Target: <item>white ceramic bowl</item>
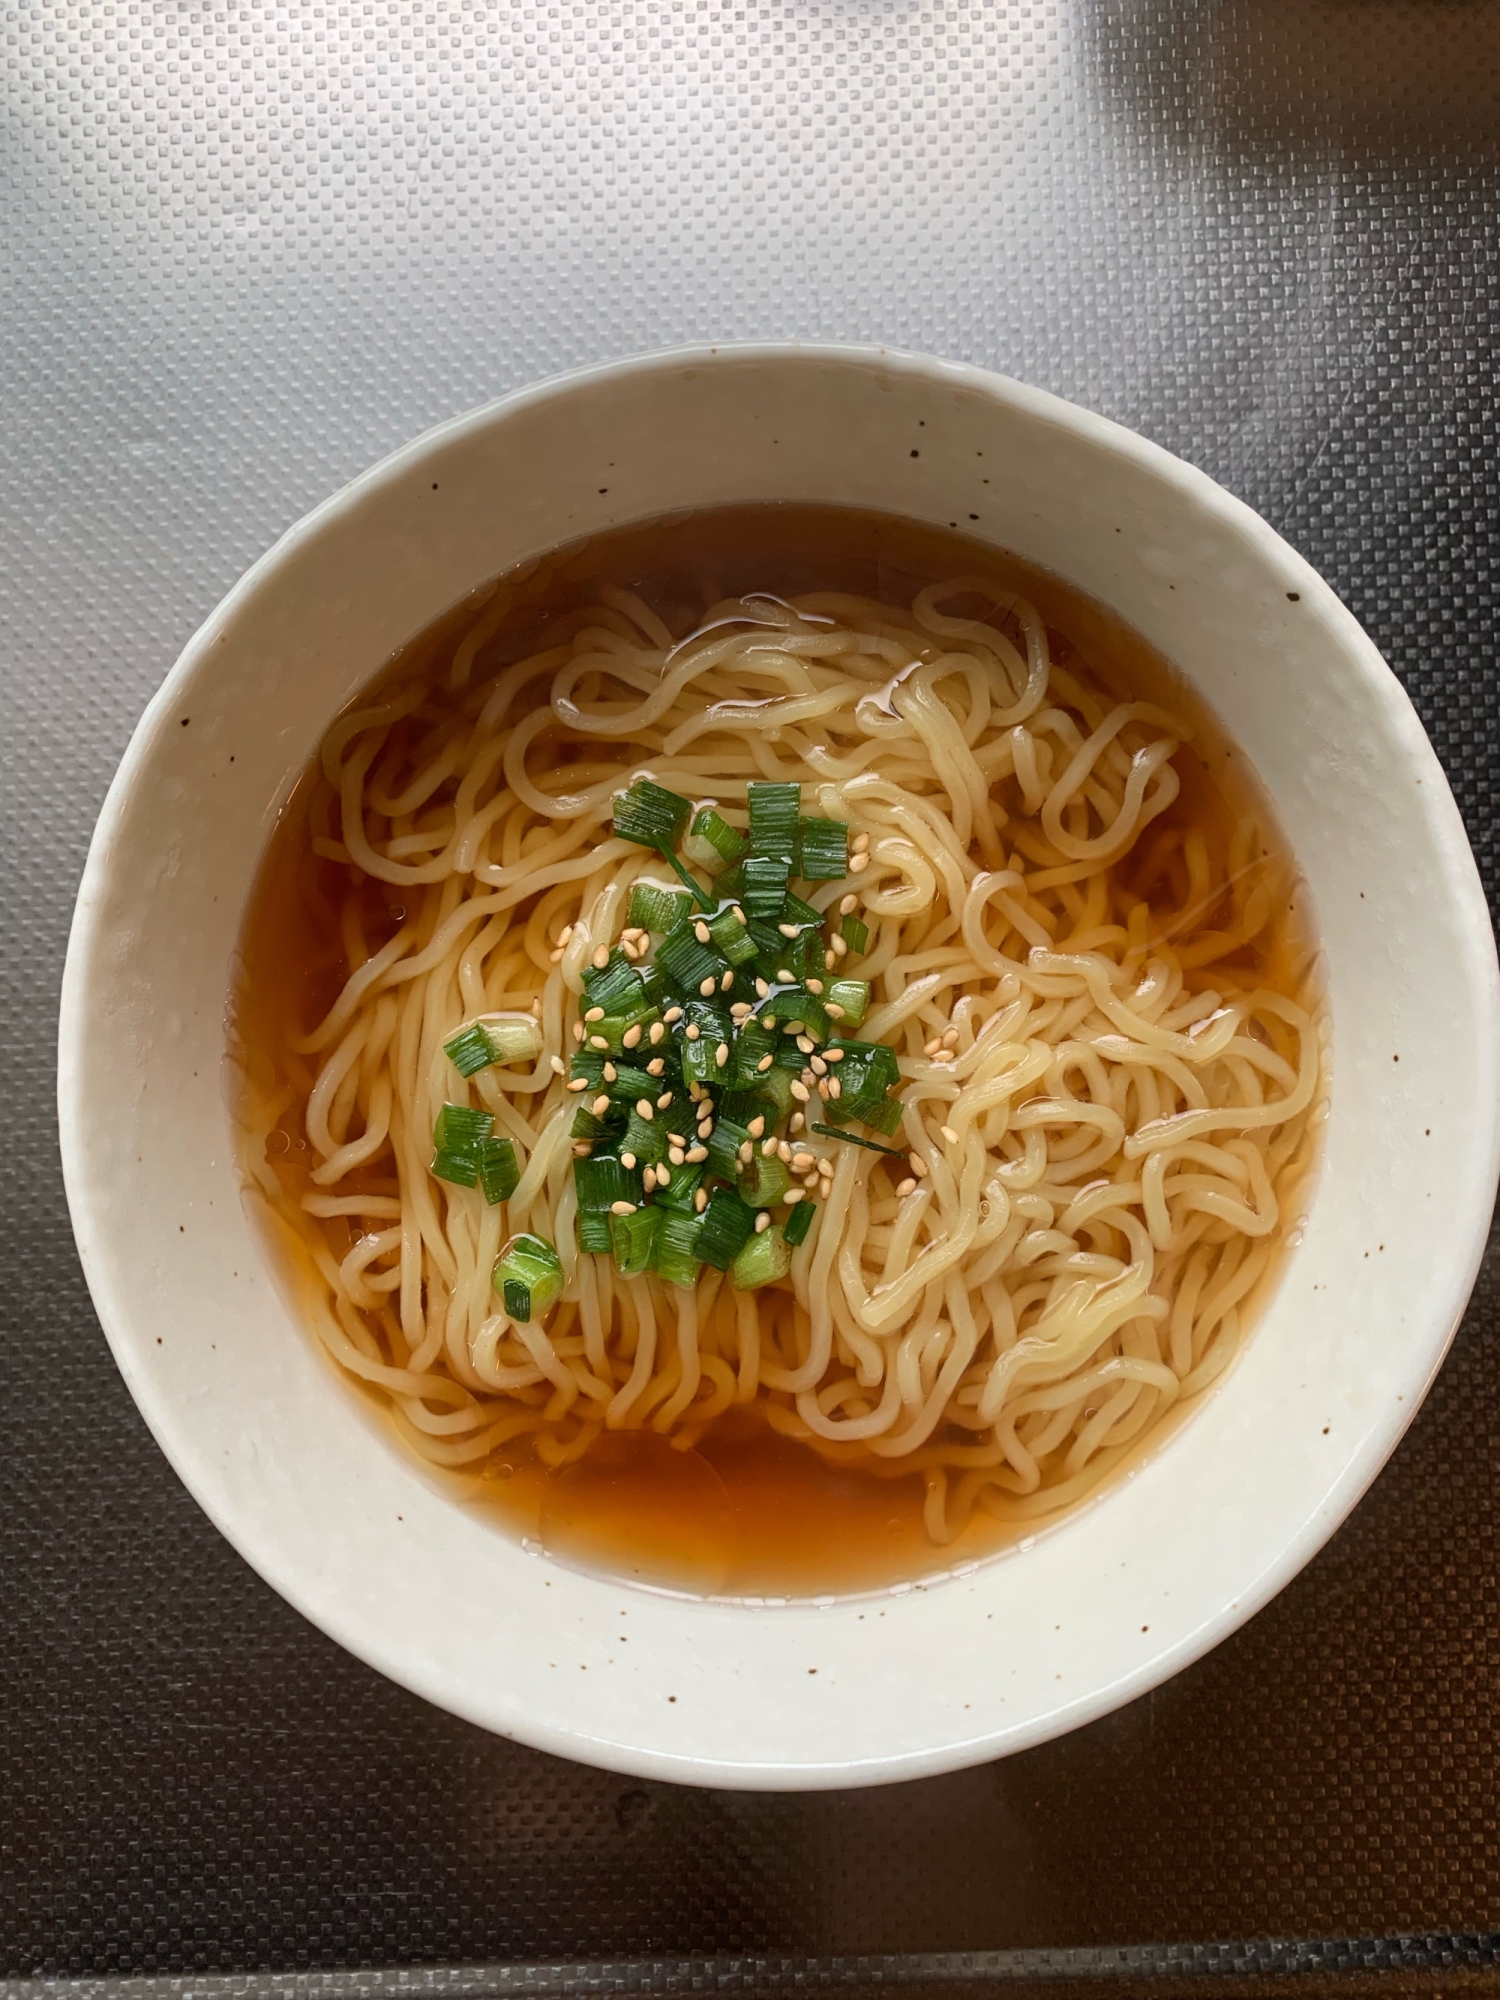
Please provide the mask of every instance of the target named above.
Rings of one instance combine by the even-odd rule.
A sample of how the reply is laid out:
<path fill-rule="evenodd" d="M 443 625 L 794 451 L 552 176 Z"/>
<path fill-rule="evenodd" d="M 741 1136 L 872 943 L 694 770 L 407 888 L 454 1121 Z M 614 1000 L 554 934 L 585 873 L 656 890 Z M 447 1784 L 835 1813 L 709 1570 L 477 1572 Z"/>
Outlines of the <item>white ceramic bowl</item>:
<path fill-rule="evenodd" d="M 1405 694 L 1334 593 L 1258 518 L 1195 470 L 1105 420 L 990 374 L 882 350 L 763 345 L 678 352 L 576 373 L 521 393 L 434 431 L 343 489 L 265 555 L 191 642 L 142 720 L 107 798 L 82 882 L 64 982 L 59 1089 L 64 1167 L 77 1238 L 99 1315 L 133 1395 L 180 1476 L 221 1530 L 274 1587 L 333 1637 L 398 1682 L 493 1731 L 620 1771 L 717 1785 L 802 1788 L 906 1779 L 998 1756 L 1061 1733 L 1146 1691 L 1230 1633 L 1310 1560 L 1382 1467 L 1436 1372 L 1475 1275 L 1495 1188 L 1500 1121 L 1495 951 L 1476 872 L 1450 791 Z M 689 1601 L 588 1577 L 528 1553 L 434 1489 L 345 1393 L 282 1299 L 237 1184 L 223 1076 L 226 996 L 237 929 L 272 816 L 333 715 L 395 648 L 483 579 L 582 533 L 691 505 L 791 497 L 871 506 L 979 531 L 1113 606 L 1197 684 L 1260 771 L 1309 878 L 1326 954 L 1335 1066 L 1321 1175 L 1278 1293 L 1228 1379 L 1132 1478 L 1048 1532 L 968 1574 L 864 1603 L 751 1607 Z"/>

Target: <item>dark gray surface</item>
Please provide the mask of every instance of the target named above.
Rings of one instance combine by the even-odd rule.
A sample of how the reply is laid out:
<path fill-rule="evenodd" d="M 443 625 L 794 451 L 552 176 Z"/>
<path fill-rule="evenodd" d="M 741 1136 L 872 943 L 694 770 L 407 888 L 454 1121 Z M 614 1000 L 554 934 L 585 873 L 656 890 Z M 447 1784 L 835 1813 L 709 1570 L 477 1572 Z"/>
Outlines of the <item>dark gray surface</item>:
<path fill-rule="evenodd" d="M 378 1679 L 305 1625 L 222 1544 L 160 1460 L 113 1368 L 78 1274 L 56 1168 L 50 1041 L 70 901 L 101 794 L 140 709 L 192 628 L 274 535 L 344 478 L 431 422 L 557 367 L 681 339 L 771 333 L 884 339 L 1000 367 L 1133 424 L 1246 496 L 1329 576 L 1405 679 L 1447 767 L 1495 898 L 1500 486 L 1495 419 L 1500 200 L 1500 7 L 1453 0 L 765 0 L 515 0 L 506 7 L 198 6 L 107 0 L 5 15 L 0 380 L 0 652 L 4 652 L 5 1336 L 4 1966 L 19 1975 L 503 1961 L 903 1953 L 1500 1931 L 1500 1258 L 1493 1257 L 1448 1366 L 1391 1468 L 1322 1558 L 1245 1630 L 1156 1695 L 1067 1740 L 991 1768 L 872 1794 L 748 1798 L 629 1783 L 493 1741 Z M 1308 1958 L 1308 1979 L 1337 1980 L 1338 1951 Z M 1383 1964 L 1442 1963 L 1420 1939 Z"/>

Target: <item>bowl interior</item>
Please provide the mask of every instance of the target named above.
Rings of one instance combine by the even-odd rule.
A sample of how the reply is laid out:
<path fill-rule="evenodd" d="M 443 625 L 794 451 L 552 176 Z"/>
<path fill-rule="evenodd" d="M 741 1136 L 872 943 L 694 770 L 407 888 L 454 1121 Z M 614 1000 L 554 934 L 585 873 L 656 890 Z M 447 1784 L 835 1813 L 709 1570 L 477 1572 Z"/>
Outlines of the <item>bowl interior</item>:
<path fill-rule="evenodd" d="M 1145 1690 L 1229 1632 L 1316 1551 L 1389 1454 L 1440 1361 L 1477 1266 L 1496 1174 L 1495 964 L 1487 917 L 1456 808 L 1406 697 L 1336 597 L 1269 529 L 1199 474 L 1103 421 L 992 376 L 883 352 L 752 347 L 667 356 L 566 378 L 444 427 L 344 490 L 270 552 L 193 640 L 141 724 L 106 804 L 81 892 L 64 991 L 60 1096 L 69 1200 L 94 1297 L 125 1377 L 164 1449 L 210 1516 L 271 1583 L 341 1642 L 406 1685 L 483 1725 L 562 1753 L 654 1776 L 762 1786 L 857 1783 L 950 1768 L 1046 1738 Z M 525 1552 L 434 1490 L 338 1388 L 281 1295 L 241 1196 L 223 1083 L 225 1008 L 241 916 L 274 815 L 332 715 L 395 649 L 481 581 L 581 534 L 691 506 L 787 498 L 859 505 L 964 528 L 1057 573 L 1122 616 L 1195 684 L 1257 769 L 1307 877 L 1318 912 L 1335 1058 L 1321 1172 L 1280 1286 L 1225 1386 L 1104 1501 L 973 1573 L 858 1605 L 751 1607 L 691 1602 L 589 1577 Z"/>

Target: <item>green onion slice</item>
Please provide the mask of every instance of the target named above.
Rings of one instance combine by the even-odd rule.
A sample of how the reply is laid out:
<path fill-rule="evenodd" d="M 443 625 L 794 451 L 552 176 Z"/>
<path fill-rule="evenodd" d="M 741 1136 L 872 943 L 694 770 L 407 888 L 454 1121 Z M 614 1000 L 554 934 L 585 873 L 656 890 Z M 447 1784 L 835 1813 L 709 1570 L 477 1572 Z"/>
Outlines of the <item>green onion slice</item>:
<path fill-rule="evenodd" d="M 692 802 L 648 779 L 638 778 L 625 793 L 614 800 L 613 829 L 616 836 L 638 845 L 665 851 L 676 847 L 692 815 Z"/>
<path fill-rule="evenodd" d="M 527 1232 L 513 1237 L 504 1245 L 494 1268 L 492 1279 L 494 1289 L 502 1294 L 507 1315 L 522 1323 L 539 1318 L 547 1312 L 561 1294 L 565 1282 L 561 1261 L 554 1246 L 543 1238 Z"/>
<path fill-rule="evenodd" d="M 783 1226 L 783 1232 L 786 1242 L 793 1247 L 799 1246 L 808 1236 L 815 1216 L 817 1204 L 813 1200 L 805 1198 L 792 1207 Z"/>
<path fill-rule="evenodd" d="M 790 1270 L 792 1259 L 791 1248 L 780 1230 L 772 1228 L 750 1237 L 737 1255 L 730 1270 L 730 1283 L 736 1290 L 752 1290 L 785 1277 Z"/>
<path fill-rule="evenodd" d="M 799 823 L 799 843 L 795 871 L 802 880 L 825 881 L 841 879 L 848 874 L 848 826 L 845 822 L 821 818 L 803 817 Z"/>

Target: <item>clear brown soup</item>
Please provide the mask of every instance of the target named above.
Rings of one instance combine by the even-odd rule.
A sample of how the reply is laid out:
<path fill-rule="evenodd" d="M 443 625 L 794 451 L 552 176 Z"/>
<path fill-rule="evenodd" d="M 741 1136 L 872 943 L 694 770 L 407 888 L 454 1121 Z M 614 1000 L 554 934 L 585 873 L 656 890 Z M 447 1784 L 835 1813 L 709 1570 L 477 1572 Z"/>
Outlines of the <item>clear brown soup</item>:
<path fill-rule="evenodd" d="M 1312 951 L 1306 896 L 1253 772 L 1206 707 L 1140 635 L 1062 580 L 956 532 L 858 510 L 781 504 L 718 509 L 660 519 L 572 544 L 501 580 L 513 609 L 476 661 L 475 680 L 533 652 L 538 633 L 561 612 L 593 601 L 604 583 L 636 590 L 679 636 L 692 631 L 706 606 L 730 595 L 842 590 L 905 604 L 929 582 L 976 571 L 1014 583 L 1043 613 L 1056 661 L 1087 673 L 1114 697 L 1152 700 L 1190 721 L 1194 737 L 1175 754 L 1181 792 L 1153 828 L 1192 827 L 1222 854 L 1235 824 L 1249 817 L 1288 887 L 1284 908 L 1248 949 L 1219 963 L 1243 981 L 1306 999 Z M 727 1411 L 688 1453 L 639 1432 L 607 1434 L 579 1463 L 551 1474 L 521 1449 L 475 1476 L 422 1471 L 517 1535 L 568 1561 L 659 1586 L 760 1597 L 815 1596 L 873 1589 L 966 1565 L 1047 1525 L 1002 1523 L 979 1510 L 955 1542 L 935 1547 L 923 1526 L 921 1474 L 848 1466 L 773 1433 L 752 1408 Z M 344 892 L 347 868 L 312 853 L 305 806 L 316 772 L 307 772 L 274 827 L 243 927 L 231 1031 L 234 1073 L 251 1092 L 280 1081 L 294 1090 L 266 1149 L 289 1195 L 303 1192 L 311 1164 L 302 1120 L 314 1073 L 288 1046 L 324 1016 L 349 976 L 332 891 Z M 444 669 L 454 646 L 492 596 L 488 587 L 443 616 L 372 676 L 372 684 Z M 363 877 L 368 948 L 377 949 L 400 919 L 400 889 Z M 294 1295 L 311 1280 L 305 1253 L 276 1231 L 273 1252 Z M 1170 873 L 1141 892 L 1152 907 L 1179 908 L 1182 888 Z M 1140 1449 L 1153 1451 L 1189 1409 L 1148 1430 Z"/>

